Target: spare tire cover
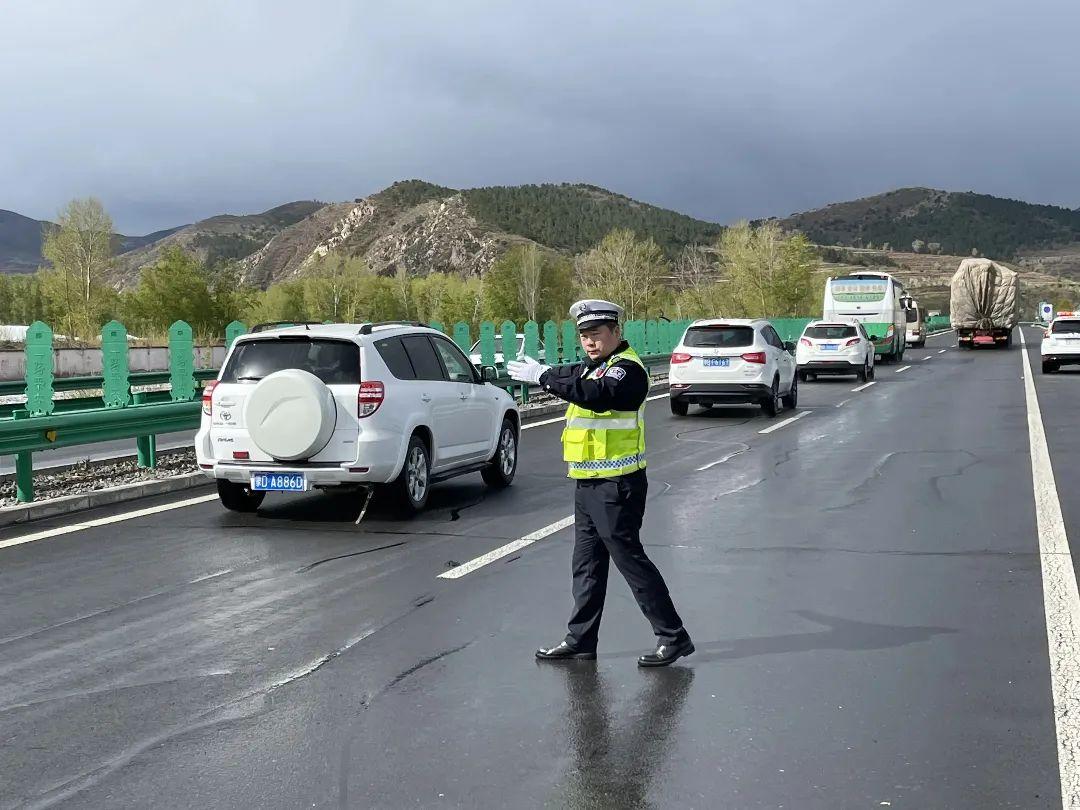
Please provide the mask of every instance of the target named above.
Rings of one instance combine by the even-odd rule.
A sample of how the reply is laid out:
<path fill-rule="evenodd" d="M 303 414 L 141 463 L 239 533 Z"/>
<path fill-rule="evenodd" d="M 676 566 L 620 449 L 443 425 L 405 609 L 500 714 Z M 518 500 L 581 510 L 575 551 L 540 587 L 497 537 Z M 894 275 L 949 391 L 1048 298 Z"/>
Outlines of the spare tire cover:
<path fill-rule="evenodd" d="M 328 444 L 336 424 L 337 410 L 332 391 L 315 375 L 299 369 L 287 369 L 270 374 L 257 383 L 247 400 L 244 414 L 245 424 L 252 440 L 259 449 L 276 459 L 290 461 L 303 460 L 315 455 Z"/>

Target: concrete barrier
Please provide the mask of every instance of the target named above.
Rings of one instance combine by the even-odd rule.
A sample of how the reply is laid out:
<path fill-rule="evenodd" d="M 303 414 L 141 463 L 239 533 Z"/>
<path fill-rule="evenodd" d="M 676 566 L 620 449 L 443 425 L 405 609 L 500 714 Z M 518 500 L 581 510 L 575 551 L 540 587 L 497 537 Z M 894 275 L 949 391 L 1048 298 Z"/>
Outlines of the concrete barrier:
<path fill-rule="evenodd" d="M 101 375 L 103 371 L 102 354 L 99 348 L 55 348 L 53 352 L 54 358 L 54 377 L 63 377 Z M 165 371 L 169 369 L 169 351 L 167 347 L 128 347 L 129 370 L 133 372 L 148 371 Z M 25 379 L 25 353 L 20 350 L 0 350 L 0 382 Z M 195 368 L 219 368 L 224 360 L 226 349 L 222 346 L 209 347 L 195 347 Z"/>

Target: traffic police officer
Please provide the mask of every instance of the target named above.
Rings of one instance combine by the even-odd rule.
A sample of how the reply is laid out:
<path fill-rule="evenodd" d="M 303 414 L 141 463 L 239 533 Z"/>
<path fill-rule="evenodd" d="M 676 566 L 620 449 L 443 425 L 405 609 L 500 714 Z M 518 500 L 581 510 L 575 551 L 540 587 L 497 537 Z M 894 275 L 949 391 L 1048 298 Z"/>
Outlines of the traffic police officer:
<path fill-rule="evenodd" d="M 587 361 L 553 369 L 528 357 L 506 364 L 512 379 L 541 385 L 543 389 L 570 403 L 562 438 L 564 457 L 569 466 L 569 477 L 576 480 L 575 507 L 576 536 L 572 562 L 574 605 L 565 640 L 555 647 L 537 650 L 537 659 L 595 659 L 600 624 L 605 600 L 610 559 L 626 580 L 658 640 L 656 651 L 638 658 L 639 667 L 666 666 L 695 649 L 674 606 L 662 576 L 646 554 L 639 537 L 647 495 L 644 407 L 650 384 L 648 372 L 637 354 L 622 337 L 620 323 L 624 311 L 621 306 L 602 300 L 582 300 L 571 306 L 570 317 L 575 320 Z"/>

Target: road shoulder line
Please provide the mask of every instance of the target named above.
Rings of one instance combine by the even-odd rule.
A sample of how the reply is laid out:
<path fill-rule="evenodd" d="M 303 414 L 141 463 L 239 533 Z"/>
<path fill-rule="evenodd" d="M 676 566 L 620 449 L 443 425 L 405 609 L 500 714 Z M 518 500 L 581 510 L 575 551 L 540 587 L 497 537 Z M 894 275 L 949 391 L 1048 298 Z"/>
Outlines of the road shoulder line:
<path fill-rule="evenodd" d="M 1061 508 L 1025 338 L 1020 329 L 1033 485 L 1043 585 L 1043 592 L 1058 750 L 1058 761 L 1063 808 L 1080 807 L 1080 689 L 1077 682 L 1080 669 L 1080 646 L 1076 643 L 1080 632 L 1080 596 Z"/>
<path fill-rule="evenodd" d="M 489 564 L 505 557 L 574 524 L 575 516 L 570 515 L 535 532 L 529 534 L 442 573 L 437 576 L 443 579 L 458 579 Z"/>

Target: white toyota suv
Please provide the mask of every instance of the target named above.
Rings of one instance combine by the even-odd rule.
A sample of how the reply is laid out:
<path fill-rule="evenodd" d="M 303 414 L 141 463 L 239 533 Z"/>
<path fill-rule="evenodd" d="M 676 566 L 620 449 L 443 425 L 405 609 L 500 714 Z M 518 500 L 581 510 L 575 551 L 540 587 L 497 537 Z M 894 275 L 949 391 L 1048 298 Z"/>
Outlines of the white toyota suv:
<path fill-rule="evenodd" d="M 204 387 L 202 420 L 195 444 L 199 469 L 216 480 L 220 500 L 229 510 L 256 511 L 268 491 L 297 492 L 335 487 L 385 485 L 408 515 L 424 509 L 433 482 L 477 471 L 491 487 L 510 486 L 516 472 L 520 421 L 515 400 L 504 390 L 488 382 L 495 370 L 478 371 L 461 350 L 441 333 L 420 324 L 395 322 L 376 324 L 266 324 L 235 340 L 216 380 Z"/>
<path fill-rule="evenodd" d="M 1080 315 L 1069 315 L 1056 317 L 1046 330 L 1041 345 L 1042 373 L 1052 373 L 1058 371 L 1063 364 L 1080 364 Z"/>
<path fill-rule="evenodd" d="M 672 414 L 685 417 L 691 403 L 709 407 L 719 404 L 758 402 L 767 416 L 775 416 L 782 407 L 796 408 L 798 392 L 794 344 L 783 342 L 771 324 L 767 320 L 726 319 L 695 321 L 690 325 L 671 355 L 669 373 L 669 395 Z"/>

